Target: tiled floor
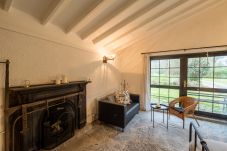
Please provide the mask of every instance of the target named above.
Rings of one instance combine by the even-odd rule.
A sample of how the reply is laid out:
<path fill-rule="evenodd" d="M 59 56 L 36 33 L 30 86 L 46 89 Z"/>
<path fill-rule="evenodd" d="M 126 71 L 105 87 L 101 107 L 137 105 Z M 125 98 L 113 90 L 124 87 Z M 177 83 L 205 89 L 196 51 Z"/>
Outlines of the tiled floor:
<path fill-rule="evenodd" d="M 124 132 L 119 131 L 115 128 L 102 124 L 97 123 L 88 125 L 84 129 L 76 131 L 76 135 L 72 138 L 63 144 L 59 146 L 53 150 L 60 151 L 123 151 L 188 151 L 188 146 L 189 124 L 192 119 L 187 119 L 185 129 L 182 129 L 182 121 L 172 115 L 169 122 L 169 130 L 166 129 L 166 124 L 162 123 L 162 113 L 156 112 L 155 115 L 155 128 L 152 127 L 152 123 L 150 117 L 150 112 L 141 112 L 136 115 L 126 128 Z M 225 142 L 227 142 L 227 124 L 223 123 L 215 123 L 203 120 L 199 120 L 201 127 L 199 128 L 203 136 L 207 138 L 218 140 Z"/>

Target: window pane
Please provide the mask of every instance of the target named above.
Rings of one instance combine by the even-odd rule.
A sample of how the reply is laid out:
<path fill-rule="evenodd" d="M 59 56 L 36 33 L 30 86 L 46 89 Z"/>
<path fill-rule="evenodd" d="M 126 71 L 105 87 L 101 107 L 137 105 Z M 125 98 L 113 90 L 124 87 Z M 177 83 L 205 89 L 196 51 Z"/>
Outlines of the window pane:
<path fill-rule="evenodd" d="M 214 104 L 214 107 L 213 112 L 216 113 L 223 114 L 227 115 L 227 105 L 225 104 Z"/>
<path fill-rule="evenodd" d="M 163 104 L 168 105 L 168 97 L 160 97 L 160 103 Z"/>
<path fill-rule="evenodd" d="M 160 68 L 169 68 L 169 60 L 168 59 L 166 60 L 160 60 Z"/>
<path fill-rule="evenodd" d="M 170 85 L 173 86 L 179 86 L 179 78 L 170 78 Z"/>
<path fill-rule="evenodd" d="M 227 89 L 227 79 L 214 79 L 214 88 Z"/>
<path fill-rule="evenodd" d="M 159 77 L 151 77 L 151 85 L 159 85 Z"/>
<path fill-rule="evenodd" d="M 200 67 L 213 67 L 213 57 L 207 57 L 209 58 L 205 57 L 201 57 L 200 60 Z"/>
<path fill-rule="evenodd" d="M 200 87 L 209 88 L 213 88 L 213 79 L 209 78 L 201 78 L 200 81 Z"/>
<path fill-rule="evenodd" d="M 215 97 L 214 104 L 214 113 L 224 114 L 227 115 L 227 93 L 214 93 L 214 99 Z"/>
<path fill-rule="evenodd" d="M 171 68 L 170 71 L 170 77 L 180 77 L 180 68 Z"/>
<path fill-rule="evenodd" d="M 151 60 L 151 68 L 159 68 L 159 60 Z"/>
<path fill-rule="evenodd" d="M 215 78 L 227 78 L 227 67 L 217 67 L 214 69 L 215 71 L 214 70 L 215 74 L 214 72 Z"/>
<path fill-rule="evenodd" d="M 199 77 L 199 68 L 188 68 L 188 77 Z"/>
<path fill-rule="evenodd" d="M 160 76 L 169 77 L 169 69 L 160 69 Z"/>
<path fill-rule="evenodd" d="M 169 85 L 169 78 L 167 77 L 160 77 L 160 85 Z"/>
<path fill-rule="evenodd" d="M 206 77 L 213 78 L 213 68 L 200 68 L 200 77 Z"/>
<path fill-rule="evenodd" d="M 160 88 L 160 96 L 167 97 L 168 97 L 168 90 L 170 89 Z"/>
<path fill-rule="evenodd" d="M 189 87 L 199 87 L 199 78 L 191 78 L 189 76 L 188 80 L 187 85 Z"/>
<path fill-rule="evenodd" d="M 180 59 L 170 59 L 170 67 L 180 67 Z"/>
<path fill-rule="evenodd" d="M 151 76 L 159 76 L 159 69 L 151 69 Z"/>
<path fill-rule="evenodd" d="M 151 95 L 154 96 L 159 96 L 159 88 L 151 88 Z"/>
<path fill-rule="evenodd" d="M 215 97 L 214 101 L 219 101 L 217 102 L 222 101 L 224 102 L 225 100 L 227 103 L 227 93 L 219 93 L 215 92 L 214 95 L 214 99 Z"/>
<path fill-rule="evenodd" d="M 188 67 L 199 67 L 199 58 L 188 58 Z"/>
<path fill-rule="evenodd" d="M 179 96 L 179 89 L 169 89 L 169 97 L 174 98 L 178 98 Z"/>
<path fill-rule="evenodd" d="M 227 56 L 216 56 L 215 59 L 215 66 L 227 66 Z"/>
<path fill-rule="evenodd" d="M 187 92 L 187 96 L 193 97 L 194 98 L 199 99 L 199 94 L 200 96 L 199 91 L 195 91 L 189 90 Z"/>
<path fill-rule="evenodd" d="M 212 112 L 212 103 L 203 102 L 199 102 L 199 110 L 202 111 L 208 112 Z"/>
<path fill-rule="evenodd" d="M 157 103 L 159 100 L 159 96 L 151 96 L 151 102 L 153 103 Z"/>
<path fill-rule="evenodd" d="M 208 102 L 211 103 L 213 102 L 213 92 L 200 92 L 199 100 L 202 101 Z"/>

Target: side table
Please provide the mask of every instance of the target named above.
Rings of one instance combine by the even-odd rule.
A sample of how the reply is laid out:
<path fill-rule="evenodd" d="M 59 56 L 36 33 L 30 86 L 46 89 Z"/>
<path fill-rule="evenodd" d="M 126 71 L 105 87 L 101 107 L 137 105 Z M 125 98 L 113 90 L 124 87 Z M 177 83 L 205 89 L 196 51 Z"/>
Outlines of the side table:
<path fill-rule="evenodd" d="M 159 106 L 158 108 L 156 103 L 152 103 L 150 104 L 151 110 L 151 120 L 153 123 L 153 129 L 154 127 L 154 111 L 157 110 L 158 110 L 163 112 L 163 124 L 164 122 L 165 116 L 164 118 L 165 114 L 165 110 L 167 114 L 167 131 L 168 129 L 168 117 L 169 111 L 168 110 L 168 106 L 163 104 L 160 104 L 160 108 Z"/>

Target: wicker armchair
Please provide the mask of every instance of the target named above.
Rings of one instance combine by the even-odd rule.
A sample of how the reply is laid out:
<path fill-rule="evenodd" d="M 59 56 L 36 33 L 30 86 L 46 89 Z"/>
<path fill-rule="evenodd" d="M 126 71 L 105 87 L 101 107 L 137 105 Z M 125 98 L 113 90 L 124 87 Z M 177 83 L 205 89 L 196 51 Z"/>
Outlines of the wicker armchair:
<path fill-rule="evenodd" d="M 199 127 L 199 124 L 195 116 L 194 117 L 194 112 L 196 107 L 198 103 L 198 101 L 194 98 L 185 96 L 181 96 L 183 97 L 180 97 L 174 100 L 169 103 L 169 113 L 174 115 L 182 119 L 183 121 L 183 127 L 184 129 L 185 121 L 185 117 L 188 117 L 189 115 L 193 117 L 197 123 Z M 179 107 L 176 107 L 176 103 L 177 105 L 179 102 Z"/>

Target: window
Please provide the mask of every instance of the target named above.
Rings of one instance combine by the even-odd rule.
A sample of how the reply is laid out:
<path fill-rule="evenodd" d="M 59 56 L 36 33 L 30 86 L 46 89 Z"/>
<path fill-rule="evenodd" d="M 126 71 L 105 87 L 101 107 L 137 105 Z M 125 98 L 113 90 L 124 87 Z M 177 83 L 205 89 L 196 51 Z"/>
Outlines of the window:
<path fill-rule="evenodd" d="M 213 113 L 223 114 L 227 115 L 227 107 L 226 109 L 227 100 L 227 56 L 213 56 L 209 57 L 202 57 L 188 58 L 188 88 L 187 92 L 188 96 L 191 96 L 196 98 L 199 100 L 199 104 L 197 110 L 200 111 L 208 112 Z"/>
<path fill-rule="evenodd" d="M 151 60 L 151 98 L 152 102 L 157 102 L 159 101 L 164 104 L 168 104 L 169 102 L 175 98 L 179 97 L 179 92 L 180 72 L 180 59 L 161 59 L 157 60 Z"/>
<path fill-rule="evenodd" d="M 196 54 L 172 56 L 152 57 L 150 62 L 151 72 L 150 76 L 151 80 L 150 86 L 151 90 L 151 102 L 159 102 L 163 104 L 168 104 L 172 100 L 181 96 L 185 96 L 185 95 L 194 97 L 198 99 L 199 103 L 197 107 L 197 113 L 218 116 L 222 117 L 227 115 L 227 52 L 214 52 L 206 56 L 206 53 L 200 54 Z"/>

